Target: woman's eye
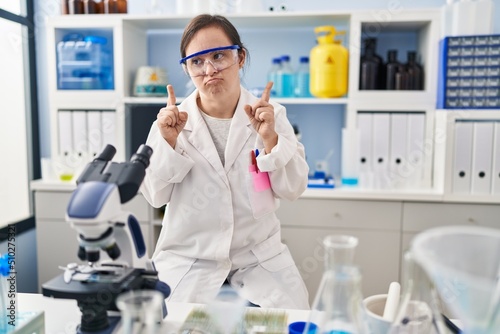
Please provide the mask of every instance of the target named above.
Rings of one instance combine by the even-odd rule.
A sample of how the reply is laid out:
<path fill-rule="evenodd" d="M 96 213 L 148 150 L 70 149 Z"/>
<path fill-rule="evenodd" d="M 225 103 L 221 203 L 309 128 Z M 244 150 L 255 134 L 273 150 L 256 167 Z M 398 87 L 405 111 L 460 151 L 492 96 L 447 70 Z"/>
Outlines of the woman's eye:
<path fill-rule="evenodd" d="M 191 64 L 194 66 L 197 66 L 201 64 L 202 63 L 200 59 L 195 59 L 197 58 L 191 60 Z"/>
<path fill-rule="evenodd" d="M 222 52 L 218 52 L 220 53 L 215 53 L 213 57 L 214 60 L 219 60 L 223 58 L 224 57 L 224 53 Z"/>

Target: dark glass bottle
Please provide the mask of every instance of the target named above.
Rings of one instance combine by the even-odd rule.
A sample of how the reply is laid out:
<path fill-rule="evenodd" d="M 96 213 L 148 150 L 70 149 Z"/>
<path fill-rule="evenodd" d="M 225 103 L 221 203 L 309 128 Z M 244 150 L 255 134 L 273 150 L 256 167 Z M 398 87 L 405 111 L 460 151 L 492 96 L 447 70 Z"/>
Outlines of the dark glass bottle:
<path fill-rule="evenodd" d="M 62 15 L 66 15 L 69 14 L 69 1 L 67 0 L 62 0 L 61 3 L 61 13 Z"/>
<path fill-rule="evenodd" d="M 364 41 L 364 53 L 361 57 L 360 62 L 360 67 L 359 90 L 371 90 L 380 89 L 381 85 L 383 64 L 382 58 L 376 54 L 376 38 L 366 38 Z"/>
<path fill-rule="evenodd" d="M 398 69 L 397 73 L 395 75 L 395 89 L 398 90 L 409 90 L 410 88 L 410 79 L 409 74 L 407 71 L 406 66 L 405 66 L 401 64 Z"/>
<path fill-rule="evenodd" d="M 104 1 L 102 0 L 84 0 L 84 10 L 85 14 L 100 14 L 104 13 Z"/>
<path fill-rule="evenodd" d="M 397 59 L 397 50 L 389 50 L 388 53 L 388 60 L 385 66 L 386 82 L 386 86 L 385 86 L 387 90 L 395 90 L 396 88 L 396 75 L 400 70 L 401 65 L 402 65 Z"/>
<path fill-rule="evenodd" d="M 69 0 L 68 4 L 69 14 L 84 14 L 84 5 L 83 0 Z"/>
<path fill-rule="evenodd" d="M 407 89 L 414 90 L 423 90 L 423 85 L 424 73 L 423 69 L 421 65 L 417 63 L 417 53 L 414 51 L 409 51 L 407 55 L 407 62 L 405 66 L 408 74 L 408 78 L 409 88 Z"/>
<path fill-rule="evenodd" d="M 105 0 L 105 4 L 104 5 L 105 9 L 105 13 L 114 14 L 123 14 L 127 13 L 128 9 L 127 8 L 127 0 Z"/>

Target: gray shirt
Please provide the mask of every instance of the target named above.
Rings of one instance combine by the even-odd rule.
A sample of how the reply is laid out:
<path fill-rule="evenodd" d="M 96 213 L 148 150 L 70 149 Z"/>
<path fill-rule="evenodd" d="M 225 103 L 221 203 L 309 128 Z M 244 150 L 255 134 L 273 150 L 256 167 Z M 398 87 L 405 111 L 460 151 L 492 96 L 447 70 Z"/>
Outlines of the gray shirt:
<path fill-rule="evenodd" d="M 224 154 L 227 141 L 232 118 L 227 119 L 217 118 L 208 115 L 200 110 L 200 112 L 206 123 L 210 134 L 212 138 L 223 166 L 224 166 L 225 162 Z"/>

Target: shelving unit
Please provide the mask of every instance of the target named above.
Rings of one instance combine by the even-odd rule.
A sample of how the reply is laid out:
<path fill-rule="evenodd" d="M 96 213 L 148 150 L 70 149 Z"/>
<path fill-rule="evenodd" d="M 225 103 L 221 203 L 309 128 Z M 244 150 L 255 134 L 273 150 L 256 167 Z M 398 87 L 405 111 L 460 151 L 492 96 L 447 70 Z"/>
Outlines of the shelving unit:
<path fill-rule="evenodd" d="M 453 144 L 453 127 L 449 120 L 466 116 L 457 112 L 436 111 L 438 59 L 441 17 L 439 9 L 419 10 L 404 10 L 400 8 L 389 8 L 383 11 L 309 12 L 270 12 L 248 15 L 227 15 L 239 30 L 251 55 L 250 70 L 243 71 L 243 84 L 249 88 L 264 86 L 271 57 L 287 53 L 297 60 L 315 45 L 314 27 L 331 24 L 338 30 L 345 30 L 344 43 L 349 48 L 349 90 L 346 96 L 333 99 L 301 98 L 276 98 L 275 101 L 284 105 L 293 113 L 308 121 L 306 125 L 315 124 L 307 134 L 306 152 L 313 153 L 321 139 L 317 129 L 319 123 L 327 128 L 329 141 L 321 146 L 335 147 L 335 160 L 339 161 L 342 128 L 354 129 L 358 127 L 358 115 L 363 112 L 425 114 L 423 176 L 420 186 L 413 189 L 386 189 L 340 188 L 332 190 L 307 189 L 297 204 L 284 204 L 278 214 L 283 223 L 283 236 L 297 262 L 310 261 L 306 251 L 315 251 L 315 244 L 303 245 L 314 241 L 327 233 L 342 232 L 358 235 L 364 244 L 357 259 L 369 268 L 366 273 L 364 293 L 385 293 L 388 284 L 399 277 L 401 254 L 408 245 L 413 235 L 425 227 L 416 226 L 421 208 L 435 208 L 450 202 L 471 202 L 471 210 L 481 211 L 481 204 L 497 204 L 500 198 L 493 196 L 464 196 L 451 193 L 449 176 Z M 161 106 L 166 104 L 166 97 L 135 97 L 131 95 L 136 71 L 142 65 L 161 66 L 167 70 L 168 81 L 176 88 L 177 102 L 184 100 L 184 88 L 188 80 L 178 63 L 179 53 L 178 47 L 183 29 L 192 17 L 182 16 L 82 15 L 55 17 L 48 22 L 48 46 L 49 96 L 52 134 L 51 149 L 53 155 L 58 153 L 58 130 L 57 111 L 63 109 L 98 110 L 116 110 L 116 160 L 125 160 L 130 147 L 130 106 Z M 113 36 L 115 89 L 108 91 L 58 91 L 56 83 L 56 44 L 65 33 L 73 30 L 102 31 Z M 359 91 L 359 72 L 362 37 L 378 37 L 381 53 L 390 48 L 397 48 L 403 43 L 402 50 L 417 49 L 425 74 L 424 91 Z M 319 263 L 314 272 L 307 268 L 302 271 L 312 298 L 315 292 L 322 268 Z M 152 230 L 149 247 L 153 247 L 161 227 L 160 212 L 149 207 Z M 388 244 L 374 259 L 368 249 L 380 245 L 369 240 L 374 233 L 381 244 Z M 370 207 L 377 219 L 358 217 L 359 206 Z M 336 124 L 327 124 L 317 115 L 335 114 Z M 473 113 L 492 119 L 500 119 L 500 110 L 485 114 Z M 384 260 L 383 256 L 389 256 L 391 260 L 380 268 L 373 264 Z M 347 209 L 333 212 L 329 207 L 348 205 Z M 443 207 L 444 212 L 452 211 L 453 206 Z M 454 223 L 449 218 L 445 224 Z M 321 213 L 312 209 L 319 208 Z"/>

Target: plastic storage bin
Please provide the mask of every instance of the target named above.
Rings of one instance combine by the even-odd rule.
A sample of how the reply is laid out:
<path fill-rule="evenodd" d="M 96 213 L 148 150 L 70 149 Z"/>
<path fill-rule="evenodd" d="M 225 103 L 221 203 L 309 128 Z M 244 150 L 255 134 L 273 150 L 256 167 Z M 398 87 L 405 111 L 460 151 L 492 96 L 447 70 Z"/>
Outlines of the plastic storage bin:
<path fill-rule="evenodd" d="M 478 35 L 476 36 L 465 36 L 447 37 L 442 40 L 440 47 L 440 68 L 438 86 L 438 109 L 500 109 L 500 35 Z"/>
<path fill-rule="evenodd" d="M 108 39 L 100 36 L 88 36 L 79 38 L 74 35 L 62 41 L 57 44 L 57 60 L 58 82 L 58 89 L 63 90 L 109 90 L 114 89 L 113 58 L 111 43 L 108 43 Z"/>

